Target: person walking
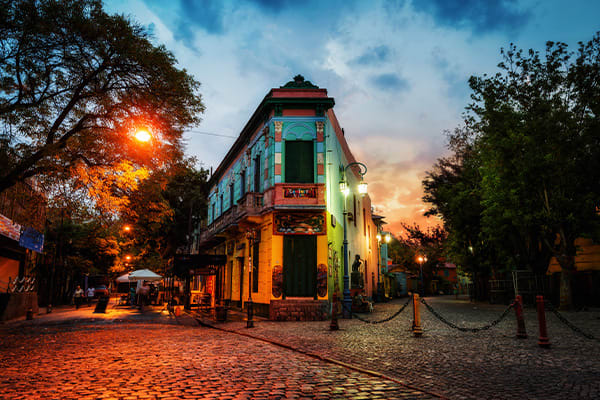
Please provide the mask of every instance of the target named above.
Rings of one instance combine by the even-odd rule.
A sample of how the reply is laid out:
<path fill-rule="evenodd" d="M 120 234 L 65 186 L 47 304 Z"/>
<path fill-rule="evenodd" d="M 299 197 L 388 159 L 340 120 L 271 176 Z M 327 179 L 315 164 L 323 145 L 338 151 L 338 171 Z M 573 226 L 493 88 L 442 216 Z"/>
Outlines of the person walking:
<path fill-rule="evenodd" d="M 88 287 L 86 294 L 88 307 L 91 304 L 95 294 L 95 289 L 92 287 Z"/>
<path fill-rule="evenodd" d="M 74 293 L 73 298 L 74 296 L 74 302 L 77 310 L 79 308 L 83 299 L 84 293 L 84 292 L 80 285 L 78 285 L 77 288 Z"/>

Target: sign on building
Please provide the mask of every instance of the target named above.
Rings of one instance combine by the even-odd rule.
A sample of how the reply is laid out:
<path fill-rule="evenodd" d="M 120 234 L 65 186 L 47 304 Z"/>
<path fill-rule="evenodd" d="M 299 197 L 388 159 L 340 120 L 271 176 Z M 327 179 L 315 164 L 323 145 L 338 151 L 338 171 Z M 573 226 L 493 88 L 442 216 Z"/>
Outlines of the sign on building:
<path fill-rule="evenodd" d="M 10 219 L 1 214 L 0 215 L 0 234 L 9 238 L 16 241 L 19 241 L 21 230 L 21 226 Z"/>
<path fill-rule="evenodd" d="M 25 227 L 21 233 L 19 242 L 20 246 L 35 251 L 39 253 L 43 252 L 44 238 L 44 234 L 40 233 L 34 229 L 29 227 Z"/>

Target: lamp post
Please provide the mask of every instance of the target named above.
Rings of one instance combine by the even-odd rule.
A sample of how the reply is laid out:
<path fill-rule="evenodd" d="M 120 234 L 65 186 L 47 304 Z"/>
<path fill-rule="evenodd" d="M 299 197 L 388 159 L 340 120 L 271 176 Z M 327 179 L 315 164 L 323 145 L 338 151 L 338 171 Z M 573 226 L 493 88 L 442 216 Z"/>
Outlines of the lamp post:
<path fill-rule="evenodd" d="M 419 261 L 420 267 L 421 293 L 421 297 L 424 297 L 425 293 L 424 286 L 423 267 L 423 263 L 427 261 L 427 258 L 428 257 L 419 255 L 417 258 L 418 263 Z"/>
<path fill-rule="evenodd" d="M 380 278 L 380 273 L 381 267 L 380 263 L 381 259 L 381 244 L 382 238 L 388 244 L 391 240 L 391 236 L 388 232 L 383 238 L 380 232 L 376 236 L 378 244 L 378 248 L 377 277 L 378 281 L 377 288 L 377 295 L 378 301 L 382 301 L 382 297 L 384 296 L 384 287 L 383 283 Z"/>
<path fill-rule="evenodd" d="M 248 230 L 246 233 L 246 237 L 248 240 L 248 262 L 249 274 L 248 287 L 249 289 L 247 305 L 247 328 L 251 328 L 254 327 L 253 316 L 253 303 L 251 295 L 252 291 L 252 268 L 253 270 L 252 261 L 252 250 L 255 238 L 255 232 L 252 230 Z"/>
<path fill-rule="evenodd" d="M 339 183 L 340 187 L 340 191 L 344 194 L 344 198 L 343 217 L 344 215 L 343 228 L 344 235 L 343 244 L 344 258 L 343 299 L 343 314 L 344 318 L 351 318 L 351 313 L 352 299 L 350 293 L 350 281 L 348 263 L 349 263 L 348 256 L 347 223 L 347 218 L 346 199 L 350 191 L 348 183 L 346 182 L 345 175 L 346 170 L 351 167 L 356 167 L 361 178 L 361 180 L 358 186 L 358 192 L 363 195 L 367 193 L 367 183 L 362 180 L 367 171 L 367 167 L 362 163 L 357 162 L 353 162 L 340 169 L 341 169 L 342 178 Z"/>

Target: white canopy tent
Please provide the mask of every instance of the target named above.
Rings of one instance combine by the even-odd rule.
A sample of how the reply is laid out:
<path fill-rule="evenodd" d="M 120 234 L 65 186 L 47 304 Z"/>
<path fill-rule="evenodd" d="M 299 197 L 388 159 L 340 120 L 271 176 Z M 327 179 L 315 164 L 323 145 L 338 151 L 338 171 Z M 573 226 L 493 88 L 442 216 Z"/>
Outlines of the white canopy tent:
<path fill-rule="evenodd" d="M 131 281 L 158 281 L 162 280 L 162 276 L 157 274 L 150 270 L 146 269 L 141 269 L 143 270 L 137 270 L 132 272 L 128 274 L 128 280 Z"/>
<path fill-rule="evenodd" d="M 129 277 L 129 273 L 125 273 L 127 274 L 122 275 L 117 278 L 116 277 L 116 282 L 119 283 L 126 283 L 130 282 Z"/>

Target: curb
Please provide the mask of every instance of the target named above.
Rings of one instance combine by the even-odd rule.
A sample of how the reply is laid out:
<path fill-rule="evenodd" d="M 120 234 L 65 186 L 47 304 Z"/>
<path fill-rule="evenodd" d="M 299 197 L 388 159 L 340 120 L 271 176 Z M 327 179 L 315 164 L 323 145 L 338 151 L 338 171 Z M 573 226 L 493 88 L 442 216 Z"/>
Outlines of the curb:
<path fill-rule="evenodd" d="M 261 341 L 280 347 L 314 358 L 327 363 L 338 365 L 351 370 L 369 375 L 394 382 L 406 388 L 424 393 L 438 398 L 444 400 L 449 400 L 449 398 L 443 395 L 424 389 L 419 388 L 406 383 L 402 382 L 397 379 L 376 371 L 374 371 L 350 364 L 314 353 L 269 339 L 217 326 L 215 326 L 200 319 L 196 318 L 196 319 L 201 326 L 207 327 L 229 333 L 231 333 Z"/>

